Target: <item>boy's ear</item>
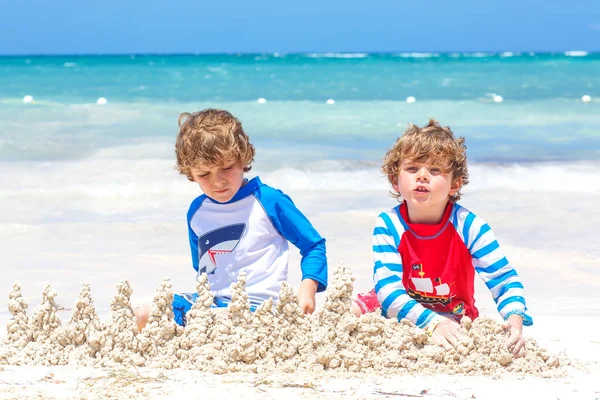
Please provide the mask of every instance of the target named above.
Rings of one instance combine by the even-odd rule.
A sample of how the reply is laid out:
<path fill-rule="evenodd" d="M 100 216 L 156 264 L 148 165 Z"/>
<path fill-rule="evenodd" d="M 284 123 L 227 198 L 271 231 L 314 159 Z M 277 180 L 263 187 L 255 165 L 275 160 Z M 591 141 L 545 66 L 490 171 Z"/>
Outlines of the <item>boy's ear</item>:
<path fill-rule="evenodd" d="M 459 177 L 452 182 L 451 187 L 449 194 L 450 196 L 454 197 L 454 195 L 458 192 L 462 185 L 462 177 Z"/>
<path fill-rule="evenodd" d="M 393 190 L 397 193 L 399 193 L 399 189 L 398 180 L 397 176 L 394 180 L 394 178 L 390 176 L 389 178 L 388 178 L 392 186 Z"/>

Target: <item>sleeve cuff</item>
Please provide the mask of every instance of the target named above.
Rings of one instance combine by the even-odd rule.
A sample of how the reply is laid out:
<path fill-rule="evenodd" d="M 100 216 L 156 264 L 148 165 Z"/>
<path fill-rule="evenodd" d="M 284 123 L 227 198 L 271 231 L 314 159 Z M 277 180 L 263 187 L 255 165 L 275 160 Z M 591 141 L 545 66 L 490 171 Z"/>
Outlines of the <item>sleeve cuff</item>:
<path fill-rule="evenodd" d="M 504 317 L 504 320 L 507 320 L 510 316 L 514 314 L 519 315 L 523 318 L 523 325 L 526 326 L 530 326 L 534 323 L 531 317 L 523 311 L 521 310 L 511 310 L 513 311 L 509 311 Z"/>
<path fill-rule="evenodd" d="M 327 287 L 327 281 L 316 277 L 311 275 L 306 275 L 302 277 L 302 280 L 309 279 L 313 280 L 313 281 L 317 282 L 318 286 L 317 287 L 317 293 L 320 292 L 325 291 Z"/>

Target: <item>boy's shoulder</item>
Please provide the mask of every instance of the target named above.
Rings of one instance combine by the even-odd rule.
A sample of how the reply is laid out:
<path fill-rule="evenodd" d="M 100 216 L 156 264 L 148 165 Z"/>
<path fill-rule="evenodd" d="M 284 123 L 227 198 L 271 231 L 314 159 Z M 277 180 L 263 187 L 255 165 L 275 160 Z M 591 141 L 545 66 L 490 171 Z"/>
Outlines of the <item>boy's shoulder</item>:
<path fill-rule="evenodd" d="M 283 199 L 287 199 L 291 200 L 289 196 L 281 190 L 261 182 L 261 183 L 256 189 L 254 194 L 258 199 L 261 203 L 268 202 L 278 202 Z M 257 177 L 253 179 L 259 179 Z"/>
<path fill-rule="evenodd" d="M 188 220 L 192 218 L 202 207 L 205 202 L 210 202 L 211 208 L 216 207 L 218 208 L 225 207 L 232 210 L 236 208 L 234 205 L 238 205 L 242 206 L 241 202 L 251 197 L 259 201 L 263 206 L 280 203 L 283 200 L 291 200 L 287 195 L 280 190 L 263 183 L 258 176 L 256 176 L 247 182 L 229 202 L 225 203 L 218 203 L 211 200 L 207 195 L 203 194 L 194 199 L 190 205 L 188 212 Z"/>
<path fill-rule="evenodd" d="M 482 225 L 487 223 L 484 219 L 465 207 L 457 203 L 453 203 L 453 211 L 451 216 L 451 220 L 455 225 L 460 224 L 466 224 L 471 225 L 473 224 Z"/>

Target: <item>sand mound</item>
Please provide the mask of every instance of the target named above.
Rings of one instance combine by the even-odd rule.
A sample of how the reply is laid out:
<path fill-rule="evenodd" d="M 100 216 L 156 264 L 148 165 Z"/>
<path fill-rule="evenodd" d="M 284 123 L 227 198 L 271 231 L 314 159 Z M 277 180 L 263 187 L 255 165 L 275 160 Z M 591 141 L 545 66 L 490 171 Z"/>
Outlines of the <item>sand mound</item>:
<path fill-rule="evenodd" d="M 284 283 L 276 306 L 269 300 L 254 312 L 250 312 L 244 273 L 232 287 L 232 300 L 225 315 L 210 308 L 213 298 L 206 276 L 199 276 L 197 284 L 198 300 L 187 315 L 188 326 L 184 329 L 175 324 L 171 306 L 173 295 L 170 281 L 166 280 L 157 288 L 147 325 L 142 332 L 138 331 L 130 300 L 132 290 L 127 281 L 118 283 L 117 294 L 111 304 L 111 320 L 101 323 L 94 308 L 89 286 L 84 284 L 68 324 L 64 328 L 56 314 L 55 291 L 48 285 L 42 295 L 42 302 L 29 321 L 19 283 L 15 283 L 9 295 L 9 310 L 12 315 L 7 327 L 8 333 L 0 347 L 0 365 L 74 365 L 97 366 L 131 365 L 165 368 L 186 368 L 216 373 L 241 372 L 267 372 L 326 371 L 334 373 L 421 374 L 497 375 L 503 373 L 532 374 L 542 376 L 560 376 L 566 374 L 565 366 L 571 363 L 566 358 L 552 355 L 538 346 L 534 340 L 528 340 L 526 357 L 515 359 L 503 346 L 508 334 L 501 326 L 491 319 L 483 317 L 474 321 L 464 318 L 461 324 L 465 338 L 455 350 L 447 351 L 432 343 L 427 335 L 408 321 L 398 323 L 373 313 L 357 318 L 349 312 L 353 287 L 351 271 L 343 266 L 337 268 L 323 308 L 310 316 L 303 315 L 291 287 Z"/>

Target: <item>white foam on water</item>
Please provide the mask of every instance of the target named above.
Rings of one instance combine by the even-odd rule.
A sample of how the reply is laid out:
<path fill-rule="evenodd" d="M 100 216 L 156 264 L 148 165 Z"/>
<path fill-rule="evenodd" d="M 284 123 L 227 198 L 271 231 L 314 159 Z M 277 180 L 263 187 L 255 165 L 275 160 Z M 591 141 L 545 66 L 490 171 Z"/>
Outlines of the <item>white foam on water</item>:
<path fill-rule="evenodd" d="M 94 159 L 68 162 L 54 162 L 0 163 L 0 173 L 4 179 L 0 191 L 0 221 L 18 223 L 49 221 L 76 221 L 84 215 L 91 219 L 109 220 L 113 218 L 163 218 L 167 215 L 178 216 L 200 192 L 199 187 L 177 172 L 172 160 L 151 158 L 127 160 L 100 157 Z M 470 169 L 471 183 L 463 189 L 463 193 L 472 194 L 505 191 L 531 197 L 552 193 L 583 196 L 600 194 L 600 163 L 583 163 L 523 164 L 502 165 L 488 164 L 471 164 Z M 256 166 L 247 176 L 251 178 L 258 174 L 264 182 L 285 192 L 304 193 L 309 197 L 334 197 L 342 193 L 347 197 L 358 196 L 364 200 L 355 206 L 369 207 L 369 193 L 380 193 L 374 198 L 385 197 L 390 188 L 387 178 L 380 172 L 378 164 L 331 160 L 326 162 L 310 163 L 303 168 L 282 168 L 266 170 Z M 339 204 L 335 201 L 322 207 L 332 207 Z"/>
<path fill-rule="evenodd" d="M 309 53 L 305 54 L 306 57 L 313 58 L 338 58 L 345 59 L 362 58 L 366 58 L 370 55 L 367 53 L 338 53 L 329 52 L 325 53 Z"/>
<path fill-rule="evenodd" d="M 461 56 L 468 57 L 479 58 L 483 58 L 493 56 L 493 54 L 492 53 L 478 52 L 466 52 L 461 54 L 463 55 Z"/>
<path fill-rule="evenodd" d="M 565 56 L 570 57 L 584 57 L 588 55 L 590 53 L 586 51 L 572 50 L 574 51 L 565 51 L 564 54 Z"/>
<path fill-rule="evenodd" d="M 419 52 L 411 52 L 407 53 L 398 53 L 397 56 L 404 58 L 435 58 L 440 56 L 440 53 Z"/>

